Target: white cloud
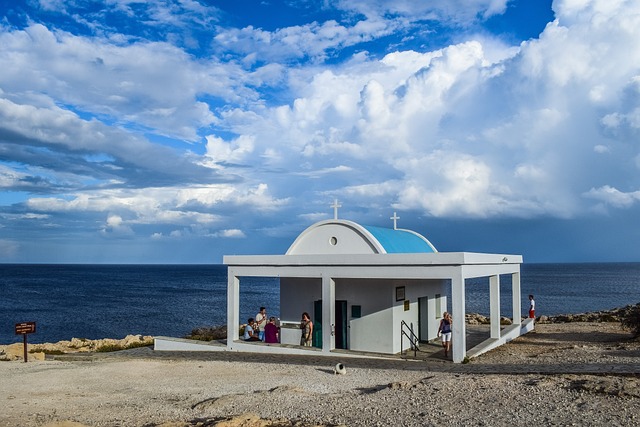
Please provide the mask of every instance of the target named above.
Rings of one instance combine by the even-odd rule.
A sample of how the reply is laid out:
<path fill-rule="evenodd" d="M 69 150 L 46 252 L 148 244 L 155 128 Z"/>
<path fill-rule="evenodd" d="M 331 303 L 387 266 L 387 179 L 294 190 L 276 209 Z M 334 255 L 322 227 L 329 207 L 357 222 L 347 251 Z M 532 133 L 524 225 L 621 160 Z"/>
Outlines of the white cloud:
<path fill-rule="evenodd" d="M 213 136 L 207 136 L 206 156 L 210 158 L 212 162 L 216 163 L 227 162 L 242 162 L 247 154 L 253 153 L 254 145 L 254 136 L 241 136 L 228 143 L 221 138 Z"/>
<path fill-rule="evenodd" d="M 431 52 L 415 43 L 416 51 L 364 51 L 375 44 L 361 44 L 385 35 L 419 37 L 433 24 L 468 29 L 482 20 L 504 12 L 507 0 L 373 1 L 330 1 L 323 6 L 346 11 L 341 20 L 305 23 L 271 31 L 256 27 L 211 29 L 218 13 L 195 2 L 136 2 L 112 0 L 113 13 L 135 17 L 134 10 L 143 10 L 143 30 L 134 35 L 108 28 L 98 15 L 81 18 L 93 36 L 75 35 L 49 25 L 32 24 L 22 30 L 7 26 L 0 29 L 0 117 L 0 187 L 13 191 L 30 191 L 27 201 L 10 207 L 23 215 L 30 211 L 32 222 L 59 226 L 83 218 L 86 229 L 100 227 L 105 236 L 141 232 L 153 239 L 201 237 L 239 237 L 259 231 L 266 235 L 283 236 L 300 223 L 329 215 L 317 213 L 336 196 L 356 209 L 383 206 L 437 217 L 571 217 L 584 214 L 596 203 L 598 209 L 636 206 L 637 192 L 621 192 L 620 182 L 635 189 L 640 161 L 640 78 L 637 67 L 640 62 L 640 3 L 632 1 L 555 0 L 556 18 L 538 38 L 510 47 L 486 34 L 456 33 L 454 44 Z M 190 41 L 177 33 L 189 23 L 206 32 Z M 69 18 L 80 3 L 43 1 L 44 8 L 68 8 Z M 213 56 L 198 56 L 189 46 L 204 45 Z M 287 215 L 288 224 L 273 226 L 270 221 Z M 190 9 L 188 17 L 175 12 Z"/>
<path fill-rule="evenodd" d="M 326 59 L 328 51 L 357 44 L 390 34 L 394 29 L 394 22 L 377 19 L 358 22 L 355 26 L 346 26 L 332 20 L 282 28 L 271 32 L 250 26 L 240 29 L 232 28 L 221 31 L 214 37 L 217 48 L 245 55 L 245 63 L 252 63 L 257 59 L 270 62 L 287 61 L 291 59 L 300 59 L 308 57 L 316 61 L 321 61 Z"/>
<path fill-rule="evenodd" d="M 342 9 L 356 11 L 369 17 L 373 16 L 398 15 L 404 18 L 419 21 L 426 20 L 452 22 L 462 25 L 467 25 L 477 20 L 480 15 L 485 19 L 495 15 L 504 13 L 508 0 L 440 0 L 424 2 L 419 2 L 408 0 L 339 0 L 338 4 Z"/>
<path fill-rule="evenodd" d="M 622 192 L 615 188 L 607 185 L 599 188 L 593 188 L 584 194 L 585 197 L 594 199 L 616 208 L 628 208 L 640 201 L 640 190 L 631 192 Z"/>
<path fill-rule="evenodd" d="M 104 225 L 101 227 L 100 232 L 101 235 L 107 237 L 115 237 L 119 238 L 126 237 L 133 237 L 134 233 L 132 229 L 125 222 L 121 216 L 117 215 L 109 215 Z"/>
<path fill-rule="evenodd" d="M 593 20 L 579 7 L 572 16 L 566 9 L 555 23 L 548 26 L 540 38 L 523 44 L 517 54 L 509 47 L 496 45 L 489 60 L 480 42 L 472 41 L 429 53 L 397 52 L 378 60 L 363 58 L 312 75 L 292 74 L 292 84 L 300 91 L 291 106 L 282 106 L 259 113 L 264 117 L 240 129 L 255 136 L 255 153 L 264 153 L 271 164 L 291 171 L 302 170 L 302 176 L 316 176 L 339 165 L 350 173 L 346 183 L 332 173 L 322 194 L 337 190 L 330 183 L 340 183 L 343 192 L 368 205 L 383 196 L 396 201 L 396 207 L 422 210 L 436 216 L 522 216 L 551 215 L 566 218 L 580 213 L 585 204 L 580 192 L 605 183 L 595 181 L 612 172 L 607 164 L 598 164 L 592 156 L 603 153 L 612 143 L 599 124 L 614 117 L 634 128 L 635 109 L 618 110 L 625 95 L 634 91 L 635 63 L 619 59 L 640 39 L 638 29 L 618 25 L 627 19 L 621 11 L 612 12 L 608 20 Z M 617 151 L 611 161 L 629 162 L 629 158 L 617 158 Z M 593 164 L 598 173 L 584 165 Z M 621 144 L 631 143 L 622 137 Z"/>
<path fill-rule="evenodd" d="M 218 232 L 217 235 L 218 237 L 229 238 L 246 238 L 245 234 L 242 230 L 238 229 L 226 229 Z"/>
<path fill-rule="evenodd" d="M 24 30 L 0 33 L 0 60 L 4 65 L 0 83 L 4 89 L 16 93 L 34 91 L 44 93 L 66 104 L 72 104 L 81 110 L 110 117 L 121 123 L 148 126 L 166 135 L 194 141 L 198 139 L 197 129 L 215 123 L 217 119 L 206 104 L 197 100 L 198 94 L 203 92 L 226 101 L 257 99 L 255 91 L 247 87 L 243 81 L 248 75 L 237 64 L 214 61 L 194 61 L 183 51 L 166 43 L 152 42 L 118 45 L 107 39 L 81 37 L 61 31 L 53 31 L 40 24 L 34 24 Z"/>

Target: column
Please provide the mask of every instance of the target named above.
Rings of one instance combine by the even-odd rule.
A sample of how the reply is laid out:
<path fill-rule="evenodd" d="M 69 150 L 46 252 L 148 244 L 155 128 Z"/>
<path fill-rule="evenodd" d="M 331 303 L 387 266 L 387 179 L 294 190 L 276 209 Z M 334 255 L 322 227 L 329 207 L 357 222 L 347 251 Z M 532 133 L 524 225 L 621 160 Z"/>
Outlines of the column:
<path fill-rule="evenodd" d="M 229 268 L 228 271 L 227 307 L 227 348 L 231 351 L 234 340 L 239 339 L 240 322 L 239 315 L 239 291 L 240 281 L 233 270 Z"/>
<path fill-rule="evenodd" d="M 520 272 L 512 273 L 512 294 L 513 324 L 521 324 L 521 301 Z"/>
<path fill-rule="evenodd" d="M 323 346 L 322 351 L 327 353 L 335 349 L 335 282 L 332 278 L 325 274 L 323 274 L 322 279 L 322 332 Z"/>
<path fill-rule="evenodd" d="M 490 314 L 491 338 L 500 338 L 500 282 L 499 275 L 490 276 Z"/>
<path fill-rule="evenodd" d="M 465 302 L 465 285 L 462 267 L 458 267 L 455 275 L 451 278 L 452 302 L 452 315 L 453 319 L 452 340 L 452 357 L 454 363 L 461 363 L 464 359 L 466 355 L 466 340 L 465 317 L 466 313 Z"/>

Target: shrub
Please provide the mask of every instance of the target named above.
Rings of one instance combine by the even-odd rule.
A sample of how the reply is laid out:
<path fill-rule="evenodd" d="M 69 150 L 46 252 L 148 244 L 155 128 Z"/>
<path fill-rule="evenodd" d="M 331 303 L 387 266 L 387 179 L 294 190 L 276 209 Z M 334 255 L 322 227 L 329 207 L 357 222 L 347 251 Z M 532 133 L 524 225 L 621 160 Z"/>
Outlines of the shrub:
<path fill-rule="evenodd" d="M 624 311 L 621 315 L 621 324 L 624 329 L 630 330 L 634 337 L 635 338 L 640 337 L 640 302 L 634 306 L 627 306 Z"/>
<path fill-rule="evenodd" d="M 111 352 L 123 350 L 124 348 L 123 346 L 115 344 L 107 344 L 109 345 L 104 345 L 95 349 L 96 352 Z"/>
<path fill-rule="evenodd" d="M 185 336 L 186 339 L 198 340 L 203 341 L 210 341 L 224 339 L 227 337 L 227 331 L 226 324 L 222 326 L 212 327 L 203 327 L 197 328 L 192 330 L 190 335 Z"/>
<path fill-rule="evenodd" d="M 145 342 L 135 342 L 125 346 L 117 344 L 109 344 L 99 347 L 94 351 L 99 352 L 111 352 L 142 347 L 145 347 L 153 345 L 153 343 Z"/>

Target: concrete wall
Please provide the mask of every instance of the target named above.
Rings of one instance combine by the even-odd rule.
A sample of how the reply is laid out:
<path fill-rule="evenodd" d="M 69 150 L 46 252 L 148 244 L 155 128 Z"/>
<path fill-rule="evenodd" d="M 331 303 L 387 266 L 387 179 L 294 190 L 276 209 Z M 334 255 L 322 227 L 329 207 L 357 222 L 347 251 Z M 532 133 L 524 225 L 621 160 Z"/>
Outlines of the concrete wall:
<path fill-rule="evenodd" d="M 366 351 L 388 353 L 392 352 L 391 338 L 392 334 L 392 313 L 390 309 L 391 299 L 391 289 L 392 285 L 389 281 L 381 280 L 347 279 L 336 279 L 336 300 L 347 300 L 347 343 L 349 349 L 357 351 Z M 359 305 L 361 309 L 361 318 L 351 318 L 353 305 Z"/>
<path fill-rule="evenodd" d="M 322 299 L 322 283 L 320 278 L 288 278 L 282 277 L 280 280 L 280 316 L 281 322 L 290 323 L 300 323 L 302 313 L 307 311 L 313 320 L 314 301 Z"/>

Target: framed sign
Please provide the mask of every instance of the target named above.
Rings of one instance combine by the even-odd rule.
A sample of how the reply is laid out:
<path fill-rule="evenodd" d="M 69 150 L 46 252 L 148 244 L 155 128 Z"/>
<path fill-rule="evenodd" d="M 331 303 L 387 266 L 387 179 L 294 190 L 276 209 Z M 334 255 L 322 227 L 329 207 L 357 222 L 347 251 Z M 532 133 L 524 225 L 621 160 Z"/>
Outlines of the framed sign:
<path fill-rule="evenodd" d="M 15 331 L 16 335 L 20 335 L 34 333 L 36 332 L 36 323 L 34 322 L 24 322 L 20 323 L 15 324 Z"/>
<path fill-rule="evenodd" d="M 23 335 L 23 358 L 25 363 L 28 362 L 28 354 L 27 335 L 36 332 L 36 322 L 23 322 L 15 324 L 15 331 L 16 335 Z"/>
<path fill-rule="evenodd" d="M 398 286 L 400 287 L 396 287 L 396 301 L 403 301 L 405 298 L 405 286 Z"/>

